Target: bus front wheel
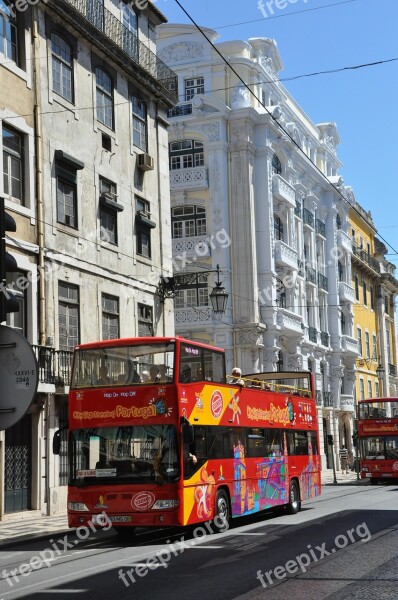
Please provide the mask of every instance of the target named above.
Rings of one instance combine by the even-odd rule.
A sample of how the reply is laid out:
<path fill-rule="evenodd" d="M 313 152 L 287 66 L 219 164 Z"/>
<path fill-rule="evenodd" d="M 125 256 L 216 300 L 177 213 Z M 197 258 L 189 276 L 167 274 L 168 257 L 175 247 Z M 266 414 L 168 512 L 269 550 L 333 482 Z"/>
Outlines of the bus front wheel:
<path fill-rule="evenodd" d="M 292 481 L 290 485 L 290 500 L 287 506 L 287 510 L 289 514 L 295 514 L 300 510 L 301 506 L 299 490 L 298 486 L 296 481 Z"/>
<path fill-rule="evenodd" d="M 212 523 L 214 528 L 218 532 L 222 532 L 228 529 L 230 520 L 230 506 L 228 496 L 224 490 L 219 490 L 216 495 L 215 506 L 215 517 Z"/>

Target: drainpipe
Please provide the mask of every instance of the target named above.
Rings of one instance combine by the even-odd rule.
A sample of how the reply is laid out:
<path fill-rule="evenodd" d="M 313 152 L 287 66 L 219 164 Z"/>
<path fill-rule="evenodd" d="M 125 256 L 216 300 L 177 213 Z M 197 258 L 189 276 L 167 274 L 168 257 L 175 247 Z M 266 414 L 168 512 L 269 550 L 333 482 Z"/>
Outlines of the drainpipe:
<path fill-rule="evenodd" d="M 166 121 L 159 114 L 159 103 L 156 103 L 156 121 L 157 121 L 155 130 L 156 132 L 156 150 L 157 172 L 157 187 L 158 199 L 159 221 L 159 240 L 160 262 L 160 277 L 162 276 L 164 264 L 163 261 L 163 234 L 162 211 L 161 186 L 160 169 L 160 160 L 159 137 L 159 128 L 161 124 L 166 125 Z M 166 330 L 165 326 L 166 318 L 165 309 L 166 305 L 164 301 L 163 305 L 162 332 L 164 338 L 166 334 Z"/>

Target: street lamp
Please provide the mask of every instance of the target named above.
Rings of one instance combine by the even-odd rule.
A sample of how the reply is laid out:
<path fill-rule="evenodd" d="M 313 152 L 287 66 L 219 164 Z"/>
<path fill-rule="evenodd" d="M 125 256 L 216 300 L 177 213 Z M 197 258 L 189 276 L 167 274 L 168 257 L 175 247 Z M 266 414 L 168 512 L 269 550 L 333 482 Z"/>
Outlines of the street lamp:
<path fill-rule="evenodd" d="M 380 362 L 380 358 L 379 361 L 376 371 L 376 374 L 379 380 L 381 380 L 382 379 L 385 372 L 385 370 L 383 366 Z"/>
<path fill-rule="evenodd" d="M 220 269 L 218 263 L 216 269 L 204 271 L 187 273 L 166 278 L 161 277 L 158 288 L 158 295 L 162 303 L 164 303 L 166 298 L 174 298 L 180 289 L 182 289 L 184 285 L 193 285 L 197 280 L 197 276 L 206 275 L 210 273 L 217 273 L 217 280 L 214 287 L 209 295 L 214 313 L 219 314 L 223 314 L 225 311 L 228 298 L 228 294 L 220 281 Z"/>

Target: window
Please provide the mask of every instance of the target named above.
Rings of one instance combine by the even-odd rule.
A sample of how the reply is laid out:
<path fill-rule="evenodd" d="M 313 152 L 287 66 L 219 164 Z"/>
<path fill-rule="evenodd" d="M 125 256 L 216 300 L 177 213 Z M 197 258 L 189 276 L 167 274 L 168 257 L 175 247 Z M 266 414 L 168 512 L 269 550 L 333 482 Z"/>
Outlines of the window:
<path fill-rule="evenodd" d="M 71 47 L 66 43 L 64 39 L 57 34 L 52 34 L 51 38 L 52 58 L 52 68 L 53 92 L 61 96 L 65 99 L 71 102 L 73 101 L 73 64 Z"/>
<path fill-rule="evenodd" d="M 363 302 L 366 307 L 367 305 L 367 285 L 365 281 L 363 281 Z"/>
<path fill-rule="evenodd" d="M 9 5 L 4 0 L 0 0 L 0 53 L 4 55 L 4 57 L 18 64 L 19 57 L 18 56 L 18 36 L 16 19 L 12 15 Z"/>
<path fill-rule="evenodd" d="M 96 102 L 97 120 L 111 129 L 113 129 L 113 87 L 111 78 L 102 68 L 96 68 L 95 72 L 96 78 Z"/>
<path fill-rule="evenodd" d="M 79 343 L 79 290 L 78 286 L 72 285 L 65 282 L 59 282 L 58 287 L 59 311 L 59 346 L 60 350 L 69 351 L 73 351 L 74 347 Z"/>
<path fill-rule="evenodd" d="M 337 213 L 336 218 L 336 227 L 339 231 L 341 228 L 341 218 L 339 214 L 340 213 Z"/>
<path fill-rule="evenodd" d="M 19 272 L 14 273 L 7 273 L 6 287 L 14 296 L 18 302 L 19 310 L 18 312 L 7 314 L 6 322 L 7 326 L 11 327 L 25 337 L 27 334 L 26 318 L 27 296 L 27 291 L 25 286 L 18 285 L 18 279 L 22 277 L 22 281 L 27 281 L 25 273 Z"/>
<path fill-rule="evenodd" d="M 272 170 L 273 174 L 275 174 L 280 175 L 282 172 L 282 166 L 279 158 L 275 153 L 272 158 Z"/>
<path fill-rule="evenodd" d="M 354 279 L 355 296 L 356 300 L 360 301 L 359 300 L 359 280 L 357 274 L 356 276 L 355 274 Z"/>
<path fill-rule="evenodd" d="M 359 382 L 360 392 L 360 400 L 364 400 L 365 398 L 364 386 L 364 382 L 363 378 L 360 378 Z"/>
<path fill-rule="evenodd" d="M 156 224 L 150 220 L 150 204 L 146 200 L 136 197 L 135 201 L 136 205 L 135 230 L 136 230 L 136 248 L 137 254 L 147 258 L 151 258 L 151 229 L 156 227 Z"/>
<path fill-rule="evenodd" d="M 365 343 L 366 359 L 369 359 L 371 355 L 370 354 L 370 339 L 369 332 L 367 331 L 365 331 Z"/>
<path fill-rule="evenodd" d="M 133 131 L 133 144 L 145 152 L 147 151 L 147 115 L 146 104 L 142 100 L 135 96 L 132 96 L 132 109 Z"/>
<path fill-rule="evenodd" d="M 56 185 L 57 207 L 57 222 L 77 229 L 78 225 L 77 210 L 77 179 L 76 170 L 70 166 L 60 161 L 56 161 Z"/>
<path fill-rule="evenodd" d="M 206 218 L 206 210 L 202 207 L 196 206 L 185 206 L 183 207 L 177 207 L 172 210 L 172 237 L 175 239 L 180 238 L 200 236 L 205 236 L 207 231 Z"/>
<path fill-rule="evenodd" d="M 368 380 L 368 398 L 372 398 L 373 397 L 372 394 L 372 381 L 370 380 Z"/>
<path fill-rule="evenodd" d="M 377 361 L 377 339 L 376 334 L 373 334 L 372 337 L 373 348 L 373 352 L 372 357 L 374 361 Z"/>
<path fill-rule="evenodd" d="M 138 337 L 150 337 L 154 335 L 153 326 L 153 308 L 146 305 L 138 303 Z"/>
<path fill-rule="evenodd" d="M 283 223 L 282 221 L 278 215 L 274 214 L 274 231 L 275 239 L 278 240 L 282 240 L 283 242 Z"/>
<path fill-rule="evenodd" d="M 278 355 L 278 359 L 276 365 L 276 371 L 279 372 L 283 372 L 284 368 L 284 359 L 283 354 L 281 350 L 279 350 Z"/>
<path fill-rule="evenodd" d="M 358 352 L 361 357 L 362 355 L 362 332 L 360 327 L 357 327 L 357 334 Z"/>
<path fill-rule="evenodd" d="M 101 305 L 102 303 L 102 339 L 106 340 L 117 339 L 120 337 L 119 330 L 119 298 L 106 294 L 102 294 Z"/>
<path fill-rule="evenodd" d="M 180 308 L 204 307 L 209 305 L 208 280 L 208 276 L 204 274 L 198 274 L 196 275 L 191 275 L 180 278 L 180 283 L 179 290 L 174 299 L 174 308 Z"/>
<path fill-rule="evenodd" d="M 123 33 L 123 48 L 126 53 L 131 57 L 135 58 L 138 54 L 138 20 L 137 15 L 133 9 L 122 1 L 121 5 L 122 17 L 122 22 L 124 26 Z"/>
<path fill-rule="evenodd" d="M 373 286 L 370 286 L 369 293 L 370 297 L 370 301 L 371 309 L 373 310 L 375 309 L 374 298 L 374 290 Z"/>
<path fill-rule="evenodd" d="M 118 210 L 116 207 L 117 191 L 116 184 L 104 178 L 100 177 L 99 181 L 100 183 L 100 208 L 99 212 L 100 220 L 101 240 L 116 245 L 118 244 L 117 225 L 117 214 Z"/>
<path fill-rule="evenodd" d="M 197 78 L 185 79 L 185 101 L 191 100 L 195 95 L 200 94 L 204 94 L 204 77 L 199 77 Z"/>
<path fill-rule="evenodd" d="M 169 146 L 170 164 L 170 170 L 187 169 L 187 168 L 200 167 L 204 166 L 204 147 L 202 142 L 195 140 L 183 140 L 182 142 L 171 142 Z"/>
<path fill-rule="evenodd" d="M 23 206 L 23 157 L 24 159 L 23 136 L 19 132 L 8 126 L 3 126 L 2 136 L 3 148 L 3 180 L 4 194 L 7 194 L 11 199 Z"/>
<path fill-rule="evenodd" d="M 341 262 L 339 260 L 338 265 L 338 277 L 340 282 L 344 282 L 344 268 Z"/>
<path fill-rule="evenodd" d="M 386 343 L 387 359 L 389 364 L 393 363 L 392 362 L 391 357 L 391 338 L 389 329 L 386 329 Z"/>
<path fill-rule="evenodd" d="M 375 397 L 380 397 L 379 386 L 379 382 L 375 381 Z"/>

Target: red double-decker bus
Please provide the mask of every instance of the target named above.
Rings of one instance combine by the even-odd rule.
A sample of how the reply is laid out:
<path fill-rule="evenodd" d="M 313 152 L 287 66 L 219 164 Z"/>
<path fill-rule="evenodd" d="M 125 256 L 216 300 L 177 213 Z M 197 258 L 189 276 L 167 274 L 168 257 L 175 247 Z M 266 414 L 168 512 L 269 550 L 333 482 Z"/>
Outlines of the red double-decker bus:
<path fill-rule="evenodd" d="M 69 398 L 69 459 L 68 519 L 70 528 L 100 521 L 100 515 L 105 511 L 119 533 L 137 526 L 182 526 L 211 520 L 217 524 L 224 520 L 283 505 L 292 513 L 298 512 L 302 500 L 317 496 L 321 489 L 317 414 L 312 375 L 308 372 L 274 372 L 245 376 L 239 385 L 227 383 L 224 350 L 176 337 L 121 339 L 81 345 L 75 349 Z"/>
<path fill-rule="evenodd" d="M 360 472 L 362 478 L 370 478 L 371 484 L 377 484 L 380 480 L 398 479 L 398 397 L 378 398 L 363 400 L 358 403 L 358 437 L 360 456 Z"/>

